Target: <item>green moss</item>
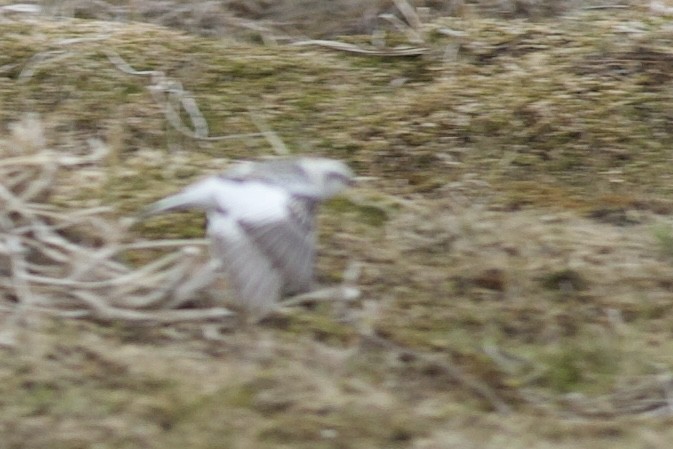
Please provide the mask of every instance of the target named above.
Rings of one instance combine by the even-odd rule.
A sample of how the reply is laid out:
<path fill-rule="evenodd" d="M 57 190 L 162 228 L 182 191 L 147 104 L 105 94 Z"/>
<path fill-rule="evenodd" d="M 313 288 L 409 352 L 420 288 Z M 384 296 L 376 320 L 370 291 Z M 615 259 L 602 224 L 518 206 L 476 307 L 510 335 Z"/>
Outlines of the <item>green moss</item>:
<path fill-rule="evenodd" d="M 358 204 L 350 200 L 346 197 L 340 197 L 332 200 L 326 204 L 325 209 L 332 213 L 337 215 L 350 214 L 354 214 L 357 221 L 372 227 L 380 228 L 389 220 L 389 213 L 385 207 L 374 204 Z"/>
<path fill-rule="evenodd" d="M 571 269 L 564 269 L 559 271 L 547 274 L 541 277 L 540 281 L 545 289 L 563 291 L 580 291 L 585 290 L 588 286 L 588 281 L 583 277 L 581 273 Z"/>
<path fill-rule="evenodd" d="M 673 231 L 670 226 L 666 225 L 658 225 L 653 229 L 653 233 L 658 245 L 658 249 L 662 255 L 669 259 L 673 259 Z"/>
<path fill-rule="evenodd" d="M 311 312 L 297 313 L 289 314 L 283 322 L 276 323 L 277 326 L 281 326 L 287 333 L 289 337 L 293 339 L 299 336 L 310 336 L 314 340 L 322 342 L 329 345 L 341 346 L 350 344 L 357 339 L 357 335 L 353 328 L 335 320 L 333 314 L 328 312 L 333 306 L 328 303 L 316 307 L 317 310 Z"/>
<path fill-rule="evenodd" d="M 619 371 L 619 350 L 612 344 L 601 337 L 592 337 L 585 334 L 578 338 L 573 338 L 560 341 L 542 356 L 541 360 L 544 364 L 544 373 L 541 380 L 545 385 L 553 390 L 561 393 L 578 392 L 601 393 L 609 389 L 610 385 Z"/>

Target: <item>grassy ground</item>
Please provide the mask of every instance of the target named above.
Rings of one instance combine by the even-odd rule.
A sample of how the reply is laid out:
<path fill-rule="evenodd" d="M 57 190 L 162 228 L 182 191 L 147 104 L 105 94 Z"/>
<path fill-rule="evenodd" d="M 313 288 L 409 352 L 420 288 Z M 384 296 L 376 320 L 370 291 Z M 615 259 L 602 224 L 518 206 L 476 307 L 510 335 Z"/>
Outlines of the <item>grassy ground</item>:
<path fill-rule="evenodd" d="M 272 155 L 268 140 L 254 136 L 208 142 L 183 135 L 170 125 L 155 92 L 160 78 L 124 73 L 107 58 L 112 49 L 137 70 L 158 70 L 192 94 L 214 135 L 256 133 L 261 119 L 297 154 L 320 154 L 345 160 L 366 180 L 345 197 L 329 203 L 321 215 L 319 280 L 336 284 L 349 261 L 362 263 L 362 300 L 346 309 L 327 304 L 297 309 L 259 325 L 209 333 L 204 325 L 138 327 L 35 315 L 20 333 L 17 345 L 0 353 L 0 447 L 58 447 L 419 448 L 668 447 L 671 437 L 673 254 L 671 123 L 673 37 L 669 19 L 635 9 L 582 11 L 540 22 L 465 17 L 433 19 L 423 30 L 427 54 L 411 58 L 362 56 L 307 46 L 266 46 L 239 40 L 213 40 L 150 24 L 67 19 L 7 19 L 0 33 L 0 121 L 6 126 L 30 111 L 40 113 L 48 146 L 58 153 L 81 153 L 92 136 L 104 140 L 112 151 L 106 162 L 62 174 L 51 202 L 69 210 L 97 203 L 112 206 L 119 218 L 207 173 L 221 170 L 233 159 Z M 127 238 L 198 237 L 203 222 L 194 215 L 152 221 L 132 230 Z M 15 307 L 6 297 L 2 314 Z M 366 37 L 348 39 L 364 46 Z"/>

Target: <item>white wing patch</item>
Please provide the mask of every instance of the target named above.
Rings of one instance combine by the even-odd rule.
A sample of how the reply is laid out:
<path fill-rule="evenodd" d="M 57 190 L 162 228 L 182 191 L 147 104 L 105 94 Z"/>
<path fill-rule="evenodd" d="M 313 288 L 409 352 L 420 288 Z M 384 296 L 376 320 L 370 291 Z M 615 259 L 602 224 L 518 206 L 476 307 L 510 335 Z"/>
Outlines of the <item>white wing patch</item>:
<path fill-rule="evenodd" d="M 262 254 L 266 256 L 276 270 L 281 273 L 283 281 L 283 294 L 293 294 L 303 292 L 311 289 L 313 274 L 313 264 L 315 249 L 314 235 L 312 228 L 304 229 L 295 222 L 289 219 L 287 220 L 263 223 L 255 222 L 238 221 L 241 227 Z"/>
<path fill-rule="evenodd" d="M 228 277 L 236 296 L 236 302 L 248 309 L 254 314 L 261 316 L 269 312 L 282 294 L 294 294 L 307 291 L 312 287 L 315 250 L 315 238 L 313 230 L 313 206 L 311 202 L 294 201 L 287 197 L 286 212 L 281 219 L 276 218 L 254 219 L 250 215 L 230 214 L 225 211 L 214 211 L 208 214 L 208 233 L 211 239 L 213 255 L 223 261 L 223 268 Z M 270 216 L 277 217 L 278 213 Z"/>
<path fill-rule="evenodd" d="M 224 269 L 233 288 L 231 290 L 235 293 L 234 302 L 257 316 L 262 316 L 272 310 L 283 289 L 283 282 L 282 275 L 273 265 L 270 259 L 258 249 L 257 245 L 250 239 L 245 231 L 232 218 L 225 215 L 213 213 L 209 217 L 208 233 L 211 239 L 213 255 L 222 260 Z"/>

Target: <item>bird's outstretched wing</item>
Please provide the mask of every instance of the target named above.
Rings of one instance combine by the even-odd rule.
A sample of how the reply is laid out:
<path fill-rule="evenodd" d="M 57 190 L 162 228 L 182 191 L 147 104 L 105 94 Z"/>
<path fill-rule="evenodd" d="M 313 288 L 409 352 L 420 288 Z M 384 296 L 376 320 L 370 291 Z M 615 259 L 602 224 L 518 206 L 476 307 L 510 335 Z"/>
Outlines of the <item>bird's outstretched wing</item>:
<path fill-rule="evenodd" d="M 269 257 L 261 251 L 248 233 L 232 218 L 223 214 L 209 214 L 208 232 L 211 242 L 212 255 L 222 261 L 222 266 L 226 273 L 231 284 L 231 291 L 234 295 L 233 301 L 256 316 L 263 316 L 271 310 L 283 291 L 283 281 L 282 274 L 276 268 Z"/>
<path fill-rule="evenodd" d="M 306 291 L 311 288 L 313 279 L 313 265 L 315 250 L 315 238 L 313 228 L 313 208 L 307 201 L 289 201 L 288 206 L 288 213 L 284 219 L 266 220 L 247 220 L 226 214 L 216 213 L 209 214 L 208 233 L 213 243 L 214 256 L 221 259 L 234 291 L 243 305 L 254 313 L 265 314 L 283 294 L 292 294 Z"/>
<path fill-rule="evenodd" d="M 313 279 L 313 266 L 315 255 L 314 208 L 311 202 L 292 200 L 288 204 L 288 214 L 285 220 L 258 222 L 240 220 L 239 224 L 260 252 L 264 254 L 270 261 L 275 270 L 281 273 L 283 284 L 282 294 L 293 294 L 306 291 L 311 288 Z"/>

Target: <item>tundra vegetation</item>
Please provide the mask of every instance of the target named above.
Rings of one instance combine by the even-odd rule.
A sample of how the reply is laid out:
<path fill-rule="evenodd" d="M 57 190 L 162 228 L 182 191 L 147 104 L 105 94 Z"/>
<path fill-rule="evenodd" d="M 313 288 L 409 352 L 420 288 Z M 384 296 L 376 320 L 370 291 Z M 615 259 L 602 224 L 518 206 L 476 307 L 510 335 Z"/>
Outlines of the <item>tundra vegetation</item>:
<path fill-rule="evenodd" d="M 673 392 L 673 109 L 673 6 L 665 2 L 449 1 L 411 5 L 407 2 L 303 1 L 120 1 L 39 2 L 31 7 L 0 2 L 0 105 L 0 448 L 183 448 L 572 448 L 670 448 Z M 356 189 L 328 203 L 319 215 L 318 279 L 321 284 L 357 286 L 361 297 L 308 303 L 285 308 L 257 325 L 227 314 L 214 287 L 176 301 L 176 293 L 207 260 L 202 216 L 186 213 L 135 223 L 129 219 L 143 206 L 239 159 L 316 154 L 346 161 L 362 179 Z"/>

